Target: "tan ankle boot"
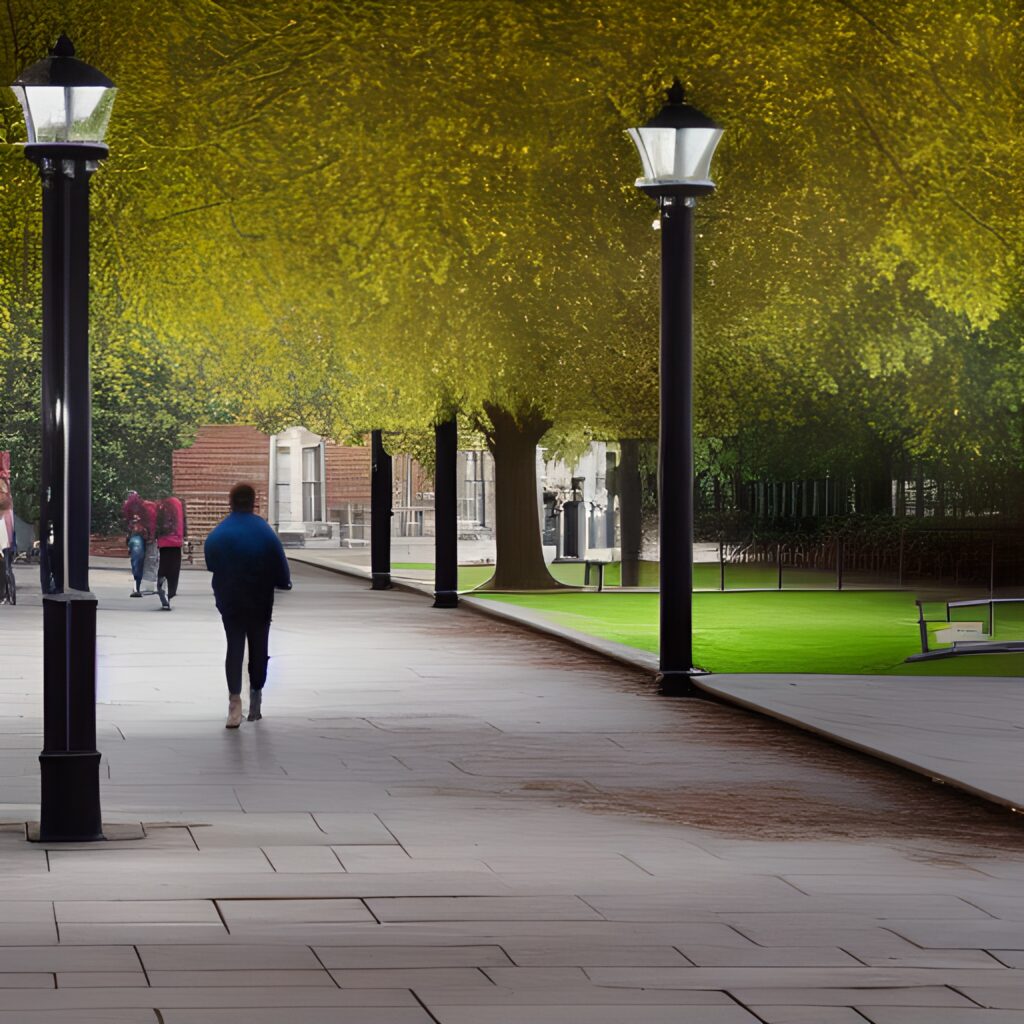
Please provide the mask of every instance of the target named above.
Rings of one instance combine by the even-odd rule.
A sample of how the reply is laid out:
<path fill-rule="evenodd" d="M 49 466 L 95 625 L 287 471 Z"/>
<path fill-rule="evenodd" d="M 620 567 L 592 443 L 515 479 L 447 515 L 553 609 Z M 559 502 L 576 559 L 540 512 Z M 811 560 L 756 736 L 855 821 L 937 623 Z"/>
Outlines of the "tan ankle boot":
<path fill-rule="evenodd" d="M 242 718 L 242 703 L 240 695 L 230 695 L 229 700 L 229 704 L 228 715 L 225 727 L 231 729 L 239 728 Z"/>

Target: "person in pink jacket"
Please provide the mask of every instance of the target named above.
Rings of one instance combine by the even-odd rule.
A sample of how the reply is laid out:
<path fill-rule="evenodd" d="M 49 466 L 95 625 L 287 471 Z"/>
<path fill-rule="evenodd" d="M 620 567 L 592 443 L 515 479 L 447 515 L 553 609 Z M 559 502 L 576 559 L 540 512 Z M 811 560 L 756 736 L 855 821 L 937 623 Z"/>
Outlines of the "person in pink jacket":
<path fill-rule="evenodd" d="M 158 582 L 157 589 L 163 610 L 171 610 L 170 602 L 176 595 L 180 573 L 182 548 L 187 529 L 185 514 L 183 504 L 177 497 L 168 496 L 157 503 L 156 535 L 159 552 Z"/>

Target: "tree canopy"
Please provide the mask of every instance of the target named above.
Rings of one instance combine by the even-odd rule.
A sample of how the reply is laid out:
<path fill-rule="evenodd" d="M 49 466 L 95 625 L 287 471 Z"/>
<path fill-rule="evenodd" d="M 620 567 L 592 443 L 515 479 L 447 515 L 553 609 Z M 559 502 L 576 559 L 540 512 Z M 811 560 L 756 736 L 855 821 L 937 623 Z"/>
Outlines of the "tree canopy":
<path fill-rule="evenodd" d="M 653 435 L 657 408 L 657 237 L 649 229 L 656 210 L 631 185 L 640 168 L 623 130 L 656 112 L 662 88 L 679 74 L 693 101 L 727 128 L 713 171 L 720 190 L 699 207 L 696 407 L 700 434 L 750 454 L 747 471 L 777 473 L 849 456 L 821 435 L 825 424 L 851 448 L 867 437 L 907 456 L 979 470 L 979 460 L 1019 472 L 1021 458 L 1020 262 L 1022 198 L 1020 8 L 993 0 L 724 1 L 526 0 L 371 0 L 358 4 L 183 0 L 175 5 L 8 0 L 0 60 L 9 80 L 67 30 L 82 57 L 108 73 L 120 87 L 109 134 L 111 154 L 94 181 L 93 270 L 97 387 L 135 408 L 123 369 L 142 361 L 165 372 L 159 392 L 187 389 L 202 399 L 171 417 L 230 416 L 273 428 L 298 420 L 342 439 L 375 427 L 425 426 L 457 409 L 486 433 L 496 412 L 525 428 L 625 437 Z M 31 168 L 6 146 L 0 153 L 0 356 L 8 361 L 38 307 L 38 198 Z M 0 99 L 0 139 L 21 139 L 17 105 Z"/>

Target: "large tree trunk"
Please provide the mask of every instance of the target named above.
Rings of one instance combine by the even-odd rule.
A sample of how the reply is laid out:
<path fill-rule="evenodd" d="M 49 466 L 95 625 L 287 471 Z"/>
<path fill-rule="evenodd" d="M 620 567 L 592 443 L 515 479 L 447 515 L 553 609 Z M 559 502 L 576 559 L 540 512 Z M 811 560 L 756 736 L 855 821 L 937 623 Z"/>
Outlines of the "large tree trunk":
<path fill-rule="evenodd" d="M 503 408 L 485 403 L 484 408 L 491 425 L 485 431 L 495 465 L 495 497 L 496 571 L 484 588 L 494 590 L 531 590 L 556 589 L 562 586 L 550 574 L 544 562 L 540 528 L 539 496 L 536 469 L 536 449 L 540 440 L 553 424 L 537 410 L 530 408 L 517 414 Z"/>
<path fill-rule="evenodd" d="M 621 459 L 617 475 L 619 492 L 620 510 L 621 585 L 625 587 L 639 587 L 639 568 L 642 540 L 642 502 L 639 466 L 639 441 L 635 439 L 622 439 L 621 444 Z"/>

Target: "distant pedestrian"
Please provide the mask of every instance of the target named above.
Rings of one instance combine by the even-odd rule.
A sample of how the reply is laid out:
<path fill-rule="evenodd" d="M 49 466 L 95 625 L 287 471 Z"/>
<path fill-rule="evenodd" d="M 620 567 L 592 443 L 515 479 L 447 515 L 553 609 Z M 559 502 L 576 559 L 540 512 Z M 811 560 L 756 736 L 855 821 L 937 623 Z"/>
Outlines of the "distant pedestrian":
<path fill-rule="evenodd" d="M 171 610 L 171 600 L 175 597 L 180 575 L 182 548 L 187 531 L 185 512 L 181 501 L 172 495 L 157 502 L 157 523 L 156 528 L 159 557 L 157 576 L 157 590 L 163 610 Z"/>
<path fill-rule="evenodd" d="M 137 491 L 131 490 L 122 506 L 122 518 L 135 586 L 130 596 L 137 599 L 142 596 L 141 586 L 144 574 L 146 548 L 149 537 L 149 517 L 145 503 Z"/>
<path fill-rule="evenodd" d="M 0 604 L 16 605 L 16 588 L 13 570 L 13 563 L 16 552 L 15 528 L 12 501 L 9 493 L 0 490 Z"/>
<path fill-rule="evenodd" d="M 143 580 L 151 585 L 144 593 L 149 594 L 156 593 L 157 582 L 158 578 L 159 552 L 157 544 L 157 502 L 149 500 L 143 500 L 144 511 L 146 526 L 146 545 L 144 554 L 143 573 Z"/>
<path fill-rule="evenodd" d="M 238 728 L 242 714 L 241 694 L 243 654 L 248 641 L 248 672 L 250 685 L 248 721 L 258 721 L 261 717 L 262 691 L 267 677 L 268 643 L 275 589 L 291 589 L 289 566 L 279 538 L 267 522 L 255 514 L 255 490 L 250 484 L 238 483 L 230 492 L 230 513 L 207 537 L 204 544 L 206 566 L 213 574 L 212 584 L 217 608 L 222 617 L 227 643 L 225 667 L 229 696 L 227 728 Z"/>

